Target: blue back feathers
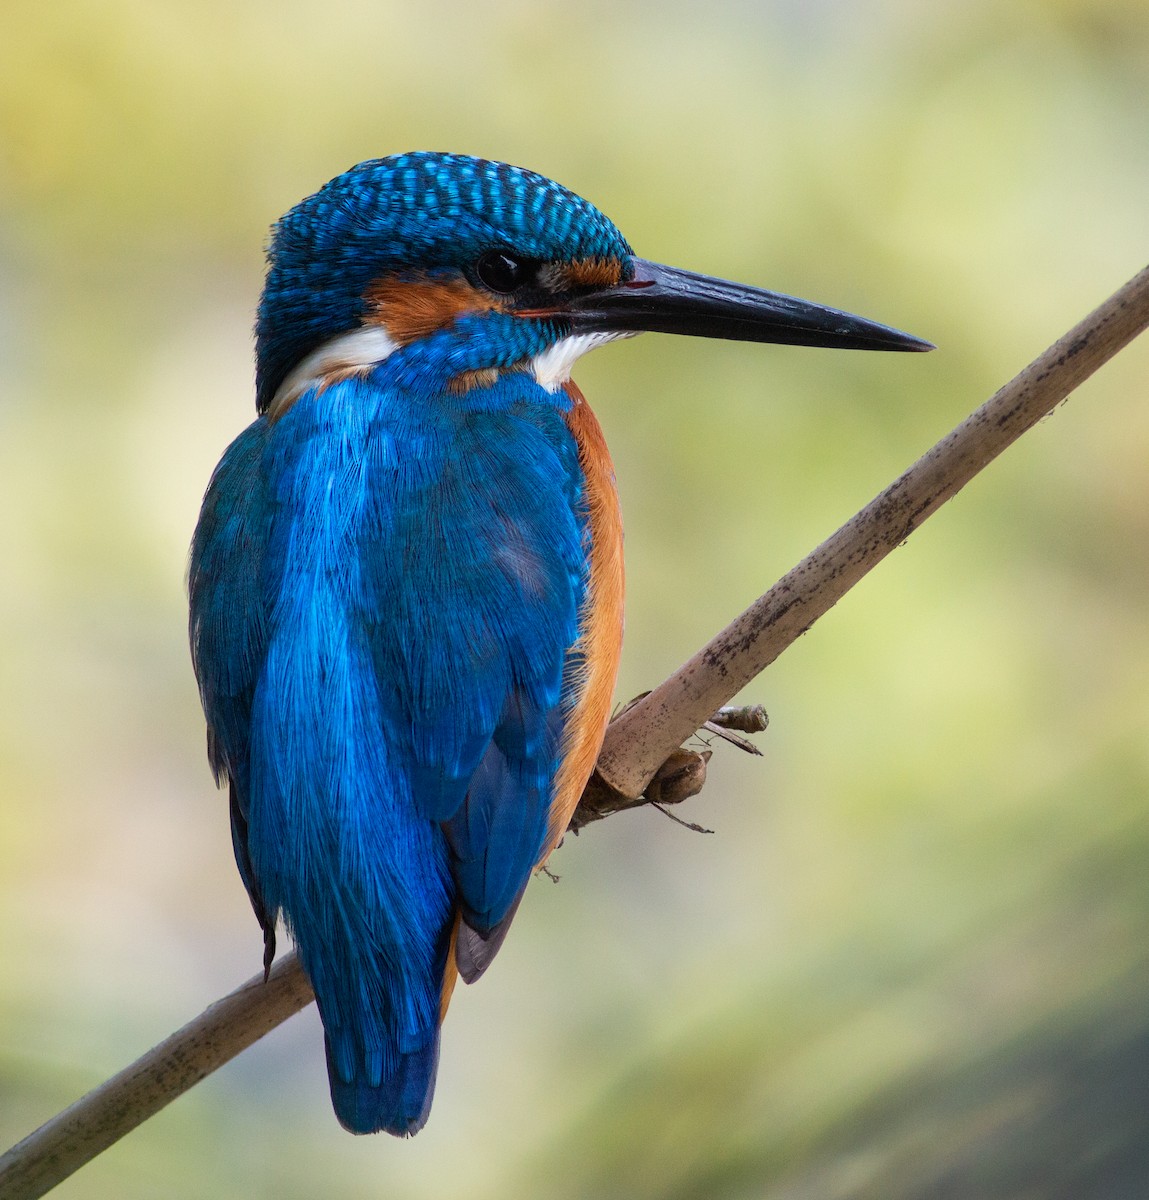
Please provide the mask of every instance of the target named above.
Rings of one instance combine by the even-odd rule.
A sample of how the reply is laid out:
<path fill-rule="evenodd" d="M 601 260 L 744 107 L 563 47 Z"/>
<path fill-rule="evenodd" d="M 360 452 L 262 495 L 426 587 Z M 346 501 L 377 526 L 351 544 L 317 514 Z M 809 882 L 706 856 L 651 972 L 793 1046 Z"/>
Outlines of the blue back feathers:
<path fill-rule="evenodd" d="M 280 913 L 293 933 L 324 1021 L 333 1101 L 340 1120 L 353 1131 L 416 1132 L 428 1116 L 438 1055 L 440 1000 L 456 920 L 496 947 L 543 847 L 564 728 L 579 682 L 576 642 L 586 589 L 589 533 L 578 447 L 566 420 L 570 398 L 544 389 L 524 370 L 459 393 L 445 388 L 439 355 L 459 354 L 460 343 L 512 362 L 538 346 L 488 346 L 500 327 L 459 322 L 453 340 L 428 336 L 359 373 L 312 385 L 275 421 L 263 415 L 233 442 L 212 478 L 193 543 L 190 574 L 192 650 L 208 724 L 211 765 L 230 782 L 236 860 L 270 944 Z M 588 203 L 533 172 L 463 156 L 412 154 L 360 164 L 296 207 L 276 226 L 258 321 L 258 404 L 262 413 L 287 373 L 311 350 L 361 322 L 364 290 L 384 274 L 412 270 L 468 270 L 482 250 L 503 245 L 544 260 L 621 256 L 630 250 L 614 226 Z"/>

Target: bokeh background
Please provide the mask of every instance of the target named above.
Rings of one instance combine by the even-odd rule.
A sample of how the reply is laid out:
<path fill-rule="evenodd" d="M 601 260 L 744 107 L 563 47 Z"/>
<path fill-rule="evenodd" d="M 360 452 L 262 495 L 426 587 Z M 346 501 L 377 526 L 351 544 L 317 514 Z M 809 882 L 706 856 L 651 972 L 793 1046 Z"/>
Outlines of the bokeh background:
<path fill-rule="evenodd" d="M 1149 11 L 1141 0 L 746 0 L 478 4 L 368 0 L 4 0 L 0 37 L 0 1143 L 9 1144 L 257 970 L 261 941 L 231 860 L 225 800 L 211 785 L 185 639 L 185 553 L 210 468 L 252 413 L 251 326 L 268 224 L 299 198 L 357 160 L 410 148 L 456 149 L 507 159 L 551 174 L 605 208 L 646 256 L 835 303 L 936 340 L 934 355 L 885 357 L 644 337 L 591 356 L 576 371 L 612 442 L 627 524 L 630 610 L 620 700 L 658 681 L 988 394 L 1144 264 L 1149 226 Z M 719 747 L 707 791 L 682 811 L 715 831 L 694 835 L 651 810 L 620 816 L 569 841 L 553 862 L 562 882 L 536 881 L 496 969 L 452 1005 L 433 1120 L 413 1143 L 344 1135 L 330 1114 L 315 1012 L 294 1019 L 58 1189 L 61 1198 L 528 1197 L 1133 1197 L 1149 1191 L 1149 342 L 1126 351 L 888 560 L 749 690 L 773 716 L 761 761 Z"/>

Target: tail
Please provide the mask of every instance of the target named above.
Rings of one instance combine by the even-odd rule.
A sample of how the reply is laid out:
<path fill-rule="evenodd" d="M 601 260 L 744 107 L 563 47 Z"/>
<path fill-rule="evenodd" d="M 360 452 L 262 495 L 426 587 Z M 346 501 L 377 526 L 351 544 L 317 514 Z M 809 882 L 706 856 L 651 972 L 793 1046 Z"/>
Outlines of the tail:
<path fill-rule="evenodd" d="M 325 1038 L 332 1103 L 337 1117 L 343 1127 L 356 1135 L 385 1131 L 399 1137 L 412 1136 L 422 1129 L 429 1115 L 433 1098 L 439 1055 L 439 1031 L 437 1027 L 428 1044 L 411 1052 L 398 1054 L 389 1072 L 374 1084 L 361 1067 L 352 1079 L 344 1079 L 333 1054 L 330 1039 Z"/>
<path fill-rule="evenodd" d="M 329 964 L 321 962 L 310 968 L 306 955 L 300 955 L 312 981 L 325 1031 L 325 1046 L 332 1104 L 340 1124 L 350 1132 L 360 1135 L 385 1131 L 397 1137 L 410 1137 L 422 1130 L 430 1113 L 438 1068 L 441 1026 L 456 975 L 454 961 L 446 956 L 454 951 L 454 921 L 449 936 L 441 938 L 434 971 L 441 982 L 438 1004 L 429 998 L 422 1021 L 413 1010 L 410 997 L 397 990 L 395 1000 L 383 995 L 345 962 L 341 971 L 332 974 Z M 396 1021 L 396 1012 L 406 1012 L 407 1022 Z"/>

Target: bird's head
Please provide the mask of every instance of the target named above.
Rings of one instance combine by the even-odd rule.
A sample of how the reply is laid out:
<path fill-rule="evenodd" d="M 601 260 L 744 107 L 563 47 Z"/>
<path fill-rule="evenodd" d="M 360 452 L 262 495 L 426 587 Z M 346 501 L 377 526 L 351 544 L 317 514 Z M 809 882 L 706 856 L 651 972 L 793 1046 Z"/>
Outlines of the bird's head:
<path fill-rule="evenodd" d="M 417 152 L 360 163 L 287 212 L 274 228 L 268 255 L 269 269 L 257 319 L 257 406 L 275 417 L 308 388 L 373 366 L 399 352 L 410 380 L 425 378 L 450 387 L 483 386 L 504 369 L 532 369 L 541 384 L 553 389 L 565 381 L 576 357 L 600 343 L 646 330 L 745 340 L 892 350 L 928 350 L 930 344 L 860 318 L 778 294 L 662 266 L 637 258 L 616 226 L 593 205 L 543 175 L 505 164 L 461 155 Z"/>

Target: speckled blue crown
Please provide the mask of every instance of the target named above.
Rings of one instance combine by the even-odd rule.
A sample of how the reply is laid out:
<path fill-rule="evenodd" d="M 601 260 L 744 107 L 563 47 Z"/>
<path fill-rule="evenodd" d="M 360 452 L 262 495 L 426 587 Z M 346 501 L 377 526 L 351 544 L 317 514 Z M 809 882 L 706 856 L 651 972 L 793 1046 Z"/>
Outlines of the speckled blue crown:
<path fill-rule="evenodd" d="M 543 261 L 629 256 L 632 250 L 615 225 L 593 205 L 552 180 L 523 168 L 463 155 L 415 152 L 359 163 L 295 206 L 275 225 L 268 253 L 269 270 L 257 317 L 257 401 L 262 411 L 291 367 L 322 342 L 361 323 L 366 285 L 383 273 L 403 269 L 470 268 L 485 250 L 504 247 Z"/>

